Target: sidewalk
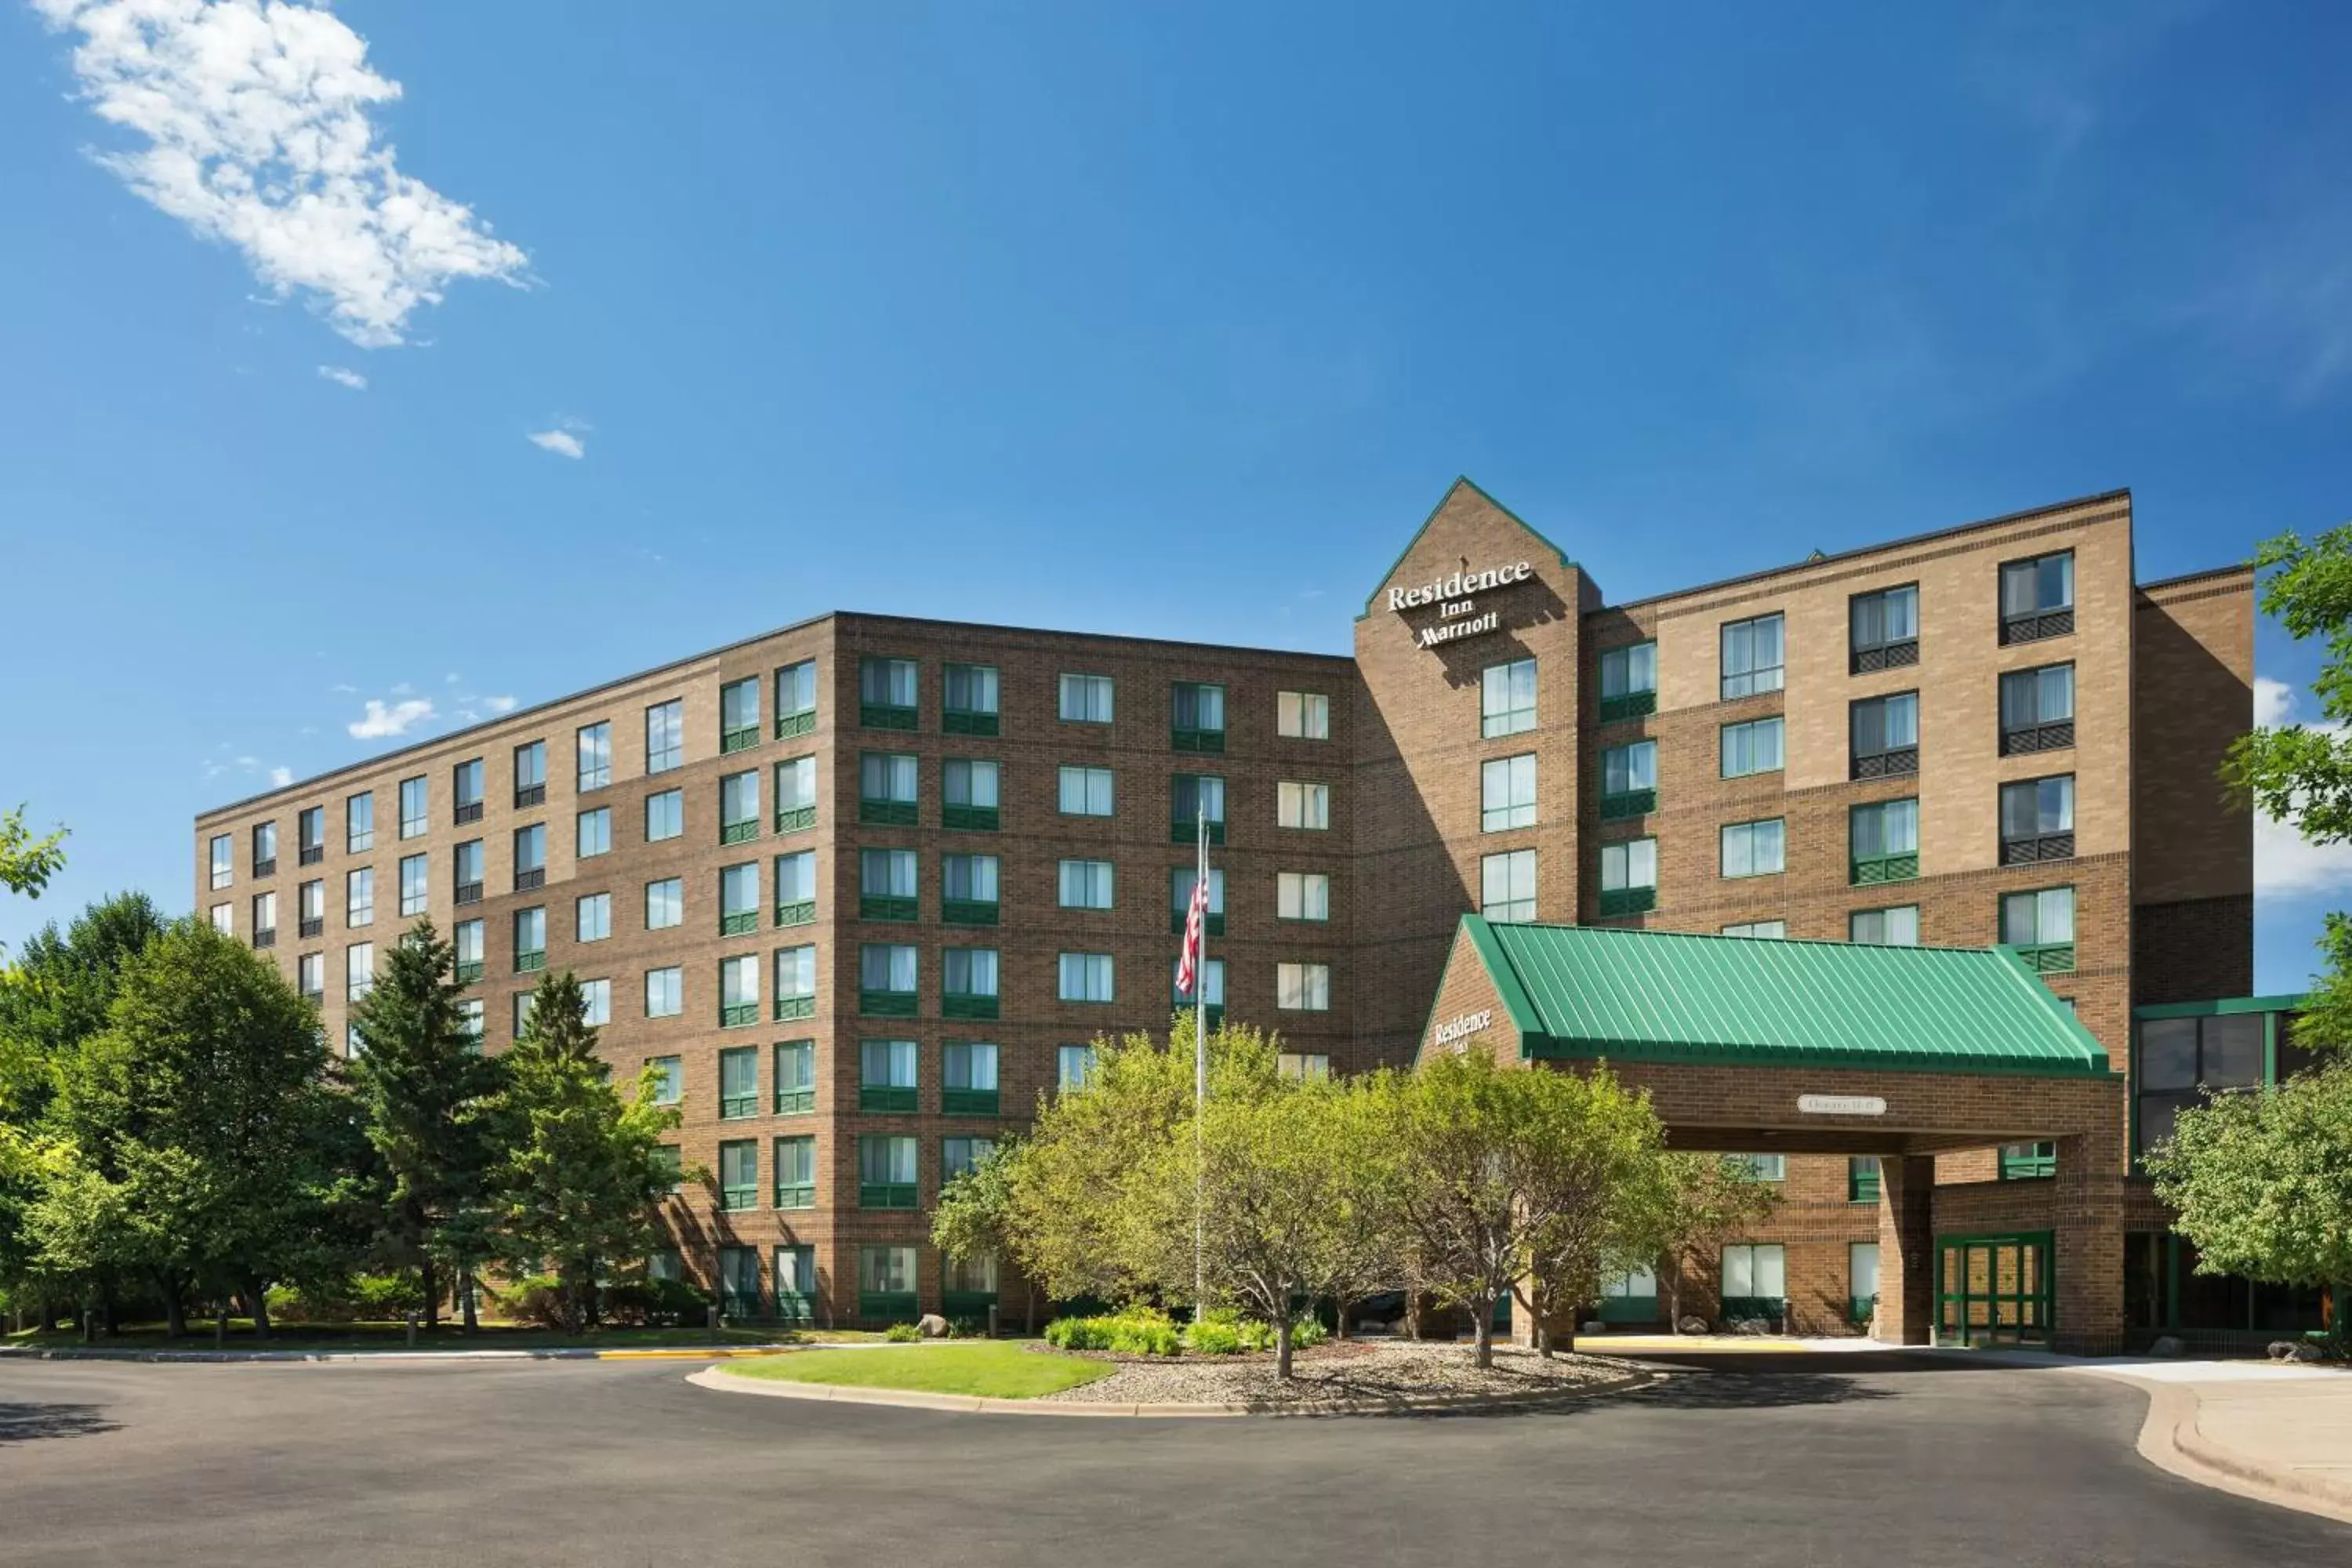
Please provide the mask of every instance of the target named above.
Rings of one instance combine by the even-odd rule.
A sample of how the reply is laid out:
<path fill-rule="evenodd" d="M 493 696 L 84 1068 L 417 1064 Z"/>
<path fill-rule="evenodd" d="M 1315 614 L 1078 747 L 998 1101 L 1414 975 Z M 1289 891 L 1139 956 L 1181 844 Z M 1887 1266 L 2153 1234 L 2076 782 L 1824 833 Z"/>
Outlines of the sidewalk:
<path fill-rule="evenodd" d="M 2144 1458 L 2172 1473 L 2233 1492 L 2352 1523 L 2352 1373 L 2309 1366 L 2234 1362 L 2134 1362 L 2080 1366 L 2075 1371 L 2136 1384 L 2148 1391 L 2151 1405 L 2137 1445 Z"/>

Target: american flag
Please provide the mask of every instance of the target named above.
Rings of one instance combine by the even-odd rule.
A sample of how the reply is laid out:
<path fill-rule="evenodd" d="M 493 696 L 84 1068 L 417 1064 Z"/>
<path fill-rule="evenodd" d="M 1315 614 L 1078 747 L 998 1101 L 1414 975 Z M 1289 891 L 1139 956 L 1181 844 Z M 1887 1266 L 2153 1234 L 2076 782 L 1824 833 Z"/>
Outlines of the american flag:
<path fill-rule="evenodd" d="M 1175 988 L 1180 994 L 1192 995 L 1196 985 L 1202 951 L 1210 884 L 1207 867 L 1205 835 L 1203 830 L 1194 886 L 1188 908 Z"/>

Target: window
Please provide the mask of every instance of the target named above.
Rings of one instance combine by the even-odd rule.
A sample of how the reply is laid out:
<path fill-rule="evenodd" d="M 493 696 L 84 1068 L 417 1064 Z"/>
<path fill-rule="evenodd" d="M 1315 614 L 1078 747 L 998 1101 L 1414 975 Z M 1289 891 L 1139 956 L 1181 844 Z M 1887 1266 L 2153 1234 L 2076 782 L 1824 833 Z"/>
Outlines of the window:
<path fill-rule="evenodd" d="M 1639 816 L 1654 809 L 1656 802 L 1656 743 L 1650 740 L 1604 748 L 1601 752 L 1601 794 L 1599 810 L 1603 820 Z"/>
<path fill-rule="evenodd" d="M 276 932 L 276 892 L 266 891 L 253 896 L 251 906 L 251 931 L 256 947 L 273 945 Z"/>
<path fill-rule="evenodd" d="M 2004 563 L 2000 568 L 2001 625 L 2000 641 L 2006 644 L 2030 641 L 2074 631 L 2074 558 L 2071 552 L 2062 552 L 2032 559 Z"/>
<path fill-rule="evenodd" d="M 757 837 L 761 831 L 759 796 L 760 774 L 755 769 L 722 777 L 719 784 L 720 841 L 723 845 L 744 842 Z"/>
<path fill-rule="evenodd" d="M 1784 763 L 1784 719 L 1778 717 L 1721 726 L 1720 734 L 1720 776 L 1728 779 L 1782 770 Z"/>
<path fill-rule="evenodd" d="M 298 917 L 300 935 L 306 938 L 322 935 L 324 921 L 324 879 L 313 879 L 301 882 L 298 888 Z"/>
<path fill-rule="evenodd" d="M 1171 795 L 1171 840 L 1187 845 L 1197 843 L 1202 823 L 1205 821 L 1208 840 L 1213 846 L 1225 843 L 1225 782 L 1223 776 L 1182 773 L 1172 775 Z"/>
<path fill-rule="evenodd" d="M 1918 592 L 1916 584 L 1855 595 L 1850 600 L 1850 669 L 1853 674 L 1914 665 L 1918 661 Z"/>
<path fill-rule="evenodd" d="M 860 1247 L 859 1281 L 862 1312 L 869 1300 L 878 1311 L 913 1311 L 917 1282 L 915 1248 L 904 1246 L 868 1245 Z"/>
<path fill-rule="evenodd" d="M 1998 1178 L 2004 1181 L 2049 1177 L 2056 1174 L 2056 1145 L 2053 1141 L 2000 1145 L 1998 1157 Z"/>
<path fill-rule="evenodd" d="M 1091 1045 L 1064 1045 L 1057 1047 L 1057 1089 L 1066 1091 L 1082 1088 L 1092 1079 L 1096 1059 L 1096 1050 Z"/>
<path fill-rule="evenodd" d="M 1113 773 L 1109 768 L 1064 765 L 1058 769 L 1059 787 L 1058 801 L 1062 815 L 1108 816 L 1114 815 Z"/>
<path fill-rule="evenodd" d="M 1482 832 L 1491 832 L 1531 826 L 1537 821 L 1536 784 L 1536 755 L 1530 753 L 1486 761 L 1481 764 Z"/>
<path fill-rule="evenodd" d="M 1750 1180 L 1771 1183 L 1784 1181 L 1786 1174 L 1786 1157 L 1780 1154 L 1744 1153 L 1725 1156 L 1739 1166 Z"/>
<path fill-rule="evenodd" d="M 346 952 L 346 1003 L 356 1003 L 364 998 L 372 989 L 373 981 L 373 944 L 367 942 L 348 945 Z"/>
<path fill-rule="evenodd" d="M 586 858 L 608 853 L 611 847 L 611 813 L 609 807 L 598 807 L 578 814 L 576 826 L 575 854 L 576 858 Z"/>
<path fill-rule="evenodd" d="M 682 1014 L 682 972 L 677 965 L 646 971 L 646 1016 L 649 1018 L 677 1016 Z"/>
<path fill-rule="evenodd" d="M 1193 865 L 1170 868 L 1170 929 L 1172 933 L 1181 933 L 1185 928 L 1199 871 Z M 1205 911 L 1205 929 L 1209 935 L 1223 935 L 1225 931 L 1225 873 L 1223 868 L 1212 868 Z"/>
<path fill-rule="evenodd" d="M 942 1017 L 964 1019 L 993 1019 L 999 1016 L 999 954 L 997 950 L 982 948 L 947 948 L 942 951 Z"/>
<path fill-rule="evenodd" d="M 680 1148 L 673 1143 L 656 1146 L 655 1152 L 656 1162 L 667 1168 L 670 1175 L 667 1190 L 674 1194 L 678 1191 L 682 1182 L 682 1157 Z"/>
<path fill-rule="evenodd" d="M 2046 860 L 2070 858 L 2075 854 L 2073 816 L 2074 784 L 2074 775 L 2066 774 L 2005 784 L 2000 788 L 2000 859 L 2003 865 L 2027 864 Z"/>
<path fill-rule="evenodd" d="M 460 1028 L 478 1051 L 485 1037 L 485 1003 L 479 996 L 460 1001 Z"/>
<path fill-rule="evenodd" d="M 2000 942 L 2016 948 L 2031 967 L 2043 973 L 2072 971 L 2075 966 L 2075 897 L 2072 886 L 2003 895 L 2000 903 Z"/>
<path fill-rule="evenodd" d="M 775 1114 L 799 1114 L 813 1111 L 816 1106 L 815 1048 L 814 1040 L 780 1041 L 773 1048 L 774 1105 Z"/>
<path fill-rule="evenodd" d="M 1280 872 L 1277 876 L 1277 918 L 1282 920 L 1323 922 L 1329 920 L 1330 891 L 1329 876 L 1324 873 Z"/>
<path fill-rule="evenodd" d="M 774 889 L 774 922 L 779 928 L 810 923 L 816 919 L 816 858 L 814 849 L 777 856 L 773 862 Z"/>
<path fill-rule="evenodd" d="M 1768 940 L 1786 940 L 1786 921 L 1780 920 L 1764 921 L 1736 923 L 1723 927 L 1721 932 L 1724 936 Z"/>
<path fill-rule="evenodd" d="M 1200 968 L 1201 996 L 1197 999 L 1209 1014 L 1209 1027 L 1213 1029 L 1221 1020 L 1225 996 L 1225 963 L 1223 959 L 1203 960 Z M 1194 999 L 1192 994 L 1177 987 L 1175 984 L 1181 968 L 1181 957 L 1171 961 L 1171 1008 L 1193 1006 Z"/>
<path fill-rule="evenodd" d="M 1114 713 L 1113 680 L 1108 676 L 1064 673 L 1060 677 L 1058 715 L 1063 721 L 1104 724 L 1112 723 Z"/>
<path fill-rule="evenodd" d="M 1726 825 L 1720 831 L 1720 872 L 1727 879 L 1778 874 L 1785 870 L 1785 824 L 1781 818 Z"/>
<path fill-rule="evenodd" d="M 1322 741 L 1329 739 L 1329 713 L 1328 698 L 1326 694 L 1297 691 L 1278 691 L 1276 695 L 1277 735 L 1283 737 Z"/>
<path fill-rule="evenodd" d="M 941 1113 L 997 1115 L 999 1109 L 999 1047 L 991 1042 L 950 1041 L 942 1047 Z"/>
<path fill-rule="evenodd" d="M 721 1142 L 719 1146 L 719 1208 L 726 1211 L 747 1210 L 757 1206 L 758 1188 L 757 1143 L 752 1139 Z M 757 1302 L 757 1252 L 749 1248 L 730 1248 L 751 1260 L 751 1296 Z M 740 1275 L 722 1280 L 722 1289 L 732 1284 L 736 1289 L 726 1292 L 741 1300 Z"/>
<path fill-rule="evenodd" d="M 373 910 L 373 870 L 369 868 L 361 868 L 346 872 L 346 924 L 350 927 L 362 927 L 372 924 Z"/>
<path fill-rule="evenodd" d="M 1853 911 L 1849 918 L 1849 941 L 1856 944 L 1892 946 L 1916 946 L 1919 942 L 1919 910 L 1917 906 L 1901 906 L 1891 908 Z"/>
<path fill-rule="evenodd" d="M 2132 1083 L 2135 1099 L 2134 1152 L 2136 1157 L 2171 1137 L 2179 1111 L 2200 1103 L 2211 1091 L 2258 1087 L 2265 1083 L 2264 1016 L 2256 1012 L 2147 1019 L 2138 1021 Z"/>
<path fill-rule="evenodd" d="M 803 830 L 815 825 L 817 807 L 817 775 L 815 757 L 811 756 L 793 759 L 778 764 L 775 769 L 775 830 L 780 833 Z"/>
<path fill-rule="evenodd" d="M 1783 616 L 1775 615 L 1724 624 L 1720 629 L 1720 698 L 1728 700 L 1781 689 L 1784 680 Z"/>
<path fill-rule="evenodd" d="M 860 756 L 860 822 L 893 826 L 913 826 L 918 819 L 918 759 L 911 754 L 865 752 Z"/>
<path fill-rule="evenodd" d="M 398 863 L 400 914 L 404 918 L 425 914 L 427 903 L 427 875 L 428 857 L 424 853 L 402 858 Z"/>
<path fill-rule="evenodd" d="M 583 980 L 581 985 L 583 1006 L 583 1021 L 587 1026 L 600 1027 L 609 1024 L 611 1016 L 610 980 L 604 978 Z"/>
<path fill-rule="evenodd" d="M 373 848 L 373 792 L 363 792 L 346 798 L 347 853 L 362 853 Z"/>
<path fill-rule="evenodd" d="M 1279 1010 L 1328 1011 L 1329 1007 L 1329 967 L 1328 963 L 1306 962 L 1283 962 L 1276 964 L 1276 1005 Z"/>
<path fill-rule="evenodd" d="M 398 786 L 398 805 L 399 809 L 398 837 L 404 840 L 422 836 L 427 831 L 429 810 L 427 795 L 427 779 L 422 775 L 402 780 Z"/>
<path fill-rule="evenodd" d="M 1064 859 L 1059 863 L 1059 905 L 1065 908 L 1107 910 L 1114 907 L 1114 869 L 1112 862 L 1106 860 Z"/>
<path fill-rule="evenodd" d="M 1605 721 L 1638 717 L 1656 710 L 1656 643 L 1646 642 L 1601 653 L 1600 660 L 1600 718 Z"/>
<path fill-rule="evenodd" d="M 1178 751 L 1223 752 L 1225 742 L 1224 688 L 1221 685 L 1178 681 L 1171 689 L 1171 748 Z"/>
<path fill-rule="evenodd" d="M 719 873 L 720 934 L 740 935 L 754 932 L 760 922 L 759 868 L 756 862 L 745 862 L 722 868 Z"/>
<path fill-rule="evenodd" d="M 873 1111 L 911 1112 L 919 1109 L 918 1047 L 916 1041 L 901 1039 L 867 1039 L 860 1042 L 860 1110 Z"/>
<path fill-rule="evenodd" d="M 919 952 L 913 945 L 868 943 L 860 946 L 860 1011 L 864 1014 L 890 1016 L 913 1016 L 918 1010 Z"/>
<path fill-rule="evenodd" d="M 323 858 L 325 848 L 323 806 L 302 809 L 298 815 L 298 861 L 302 865 L 316 864 Z"/>
<path fill-rule="evenodd" d="M 547 942 L 547 929 L 544 907 L 533 907 L 514 911 L 513 919 L 514 969 L 518 973 L 536 972 L 544 968 Z"/>
<path fill-rule="evenodd" d="M 969 1173 L 994 1152 L 995 1140 L 987 1136 L 958 1135 L 942 1140 L 942 1182 L 949 1181 Z"/>
<path fill-rule="evenodd" d="M 773 1016 L 779 1020 L 814 1017 L 816 989 L 816 950 L 814 944 L 803 944 L 777 950 L 773 956 L 774 982 Z"/>
<path fill-rule="evenodd" d="M 859 1207 L 873 1209 L 914 1209 L 917 1205 L 917 1142 L 913 1137 L 867 1135 L 859 1137 Z"/>
<path fill-rule="evenodd" d="M 1328 1053 L 1302 1053 L 1285 1051 L 1277 1054 L 1277 1071 L 1280 1078 L 1295 1080 L 1322 1080 L 1330 1078 L 1329 1058 Z"/>
<path fill-rule="evenodd" d="M 298 960 L 298 989 L 301 994 L 315 999 L 324 996 L 323 954 L 317 952 L 301 954 Z"/>
<path fill-rule="evenodd" d="M 1536 661 L 1530 658 L 1486 668 L 1481 673 L 1481 734 L 1490 738 L 1529 731 L 1536 727 Z"/>
<path fill-rule="evenodd" d="M 515 747 L 513 752 L 514 804 L 519 808 L 540 805 L 545 800 L 546 752 L 545 742 L 541 739 Z"/>
<path fill-rule="evenodd" d="M 683 884 L 681 879 L 670 878 L 646 884 L 645 929 L 650 931 L 677 927 L 683 922 Z"/>
<path fill-rule="evenodd" d="M 859 855 L 861 918 L 874 920 L 911 921 L 919 919 L 919 868 L 916 851 L 902 849 L 862 849 Z"/>
<path fill-rule="evenodd" d="M 1656 882 L 1656 839 L 1645 837 L 1601 847 L 1600 911 L 1603 917 L 1641 912 L 1654 907 Z"/>
<path fill-rule="evenodd" d="M 1849 1293 L 1848 1311 L 1850 1320 L 1859 1324 L 1868 1325 L 1874 1312 L 1879 1293 L 1879 1244 L 1875 1242 L 1850 1242 L 1848 1246 L 1849 1264 Z"/>
<path fill-rule="evenodd" d="M 647 707 L 646 710 L 646 772 L 648 775 L 679 768 L 683 762 L 683 703 L 679 699 Z"/>
<path fill-rule="evenodd" d="M 1480 915 L 1491 921 L 1523 923 L 1537 920 L 1536 851 L 1528 849 L 1482 857 Z"/>
<path fill-rule="evenodd" d="M 942 856 L 942 900 L 940 918 L 944 924 L 991 925 L 997 923 L 999 910 L 999 859 L 995 855 L 953 854 Z"/>
<path fill-rule="evenodd" d="M 860 721 L 865 727 L 911 730 L 919 726 L 918 668 L 915 660 L 868 657 L 860 660 Z"/>
<path fill-rule="evenodd" d="M 660 841 L 679 837 L 683 834 L 683 791 L 673 789 L 651 795 L 646 798 L 646 821 L 645 835 L 647 842 Z"/>
<path fill-rule="evenodd" d="M 1919 874 L 1917 847 L 1918 804 L 1915 797 L 1853 806 L 1849 815 L 1850 879 L 1855 886 L 1916 879 Z"/>
<path fill-rule="evenodd" d="M 1918 772 L 1918 696 L 1914 691 L 1854 701 L 1850 706 L 1850 778 L 1858 779 L 1915 774 Z"/>
<path fill-rule="evenodd" d="M 1727 1321 L 1782 1318 L 1787 1308 L 1785 1251 L 1782 1244 L 1727 1244 L 1722 1248 L 1721 1315 Z"/>
<path fill-rule="evenodd" d="M 1847 1183 L 1849 1202 L 1876 1204 L 1881 1196 L 1882 1176 L 1881 1161 L 1879 1156 L 1853 1156 L 1848 1159 Z"/>
<path fill-rule="evenodd" d="M 758 1077 L 758 1047 L 742 1047 L 721 1049 L 718 1054 L 719 1087 L 719 1119 L 724 1120 L 752 1118 L 761 1113 Z"/>
<path fill-rule="evenodd" d="M 577 729 L 575 739 L 577 775 L 577 790 L 582 793 L 608 786 L 611 782 L 612 742 L 610 721 L 601 721 Z"/>
<path fill-rule="evenodd" d="M 533 992 L 525 991 L 511 994 L 511 1022 L 513 1037 L 518 1040 L 523 1038 L 529 1031 L 533 1014 L 535 996 Z"/>
<path fill-rule="evenodd" d="M 2074 744 L 2074 668 L 2071 662 L 2003 673 L 2000 679 L 2000 752 L 2006 756 L 2069 748 Z"/>
<path fill-rule="evenodd" d="M 1058 999 L 1065 1002 L 1108 1003 L 1115 999 L 1114 963 L 1112 954 L 1065 952 L 1058 956 Z"/>
<path fill-rule="evenodd" d="M 210 888 L 215 890 L 230 888 L 234 883 L 234 835 L 224 834 L 212 837 L 209 843 Z"/>
<path fill-rule="evenodd" d="M 814 732 L 817 703 L 816 668 L 814 660 L 805 660 L 779 668 L 775 673 L 776 699 L 775 734 L 781 739 Z"/>
<path fill-rule="evenodd" d="M 455 979 L 458 984 L 469 984 L 481 980 L 484 972 L 485 922 L 478 919 L 457 921 L 453 927 L 453 943 L 455 957 Z"/>
<path fill-rule="evenodd" d="M 773 1139 L 774 1206 L 779 1209 L 807 1209 L 816 1206 L 815 1136 L 803 1134 Z M 806 1295 L 814 1280 L 803 1277 L 803 1271 L 794 1267 L 788 1285 L 785 1271 L 787 1256 L 796 1258 L 808 1250 L 803 1247 L 778 1247 L 780 1294 Z M 814 1274 L 813 1255 L 806 1274 Z"/>
<path fill-rule="evenodd" d="M 1000 764 L 992 760 L 949 759 L 942 763 L 942 802 L 941 826 L 953 829 L 994 830 L 1000 826 Z"/>
<path fill-rule="evenodd" d="M 1329 824 L 1329 786 L 1324 784 L 1283 782 L 1277 784 L 1277 825 L 1282 827 L 1312 830 L 1328 830 Z"/>
<path fill-rule="evenodd" d="M 761 741 L 760 710 L 761 681 L 755 677 L 722 684 L 720 690 L 720 753 L 725 754 L 756 746 Z"/>
<path fill-rule="evenodd" d="M 252 829 L 252 873 L 257 877 L 268 876 L 275 872 L 277 853 L 277 828 L 274 820 L 256 825 Z"/>
<path fill-rule="evenodd" d="M 209 917 L 212 929 L 223 935 L 234 935 L 233 904 L 226 902 L 221 902 L 211 906 Z"/>
<path fill-rule="evenodd" d="M 514 883 L 517 892 L 540 888 L 544 883 L 546 858 L 546 837 L 544 825 L 534 824 L 515 830 L 513 837 Z"/>
<path fill-rule="evenodd" d="M 1000 677 L 995 667 L 950 663 L 942 670 L 942 731 L 948 733 L 992 736 L 1000 732 Z"/>
<path fill-rule="evenodd" d="M 482 840 L 475 839 L 457 844 L 453 849 L 454 902 L 462 905 L 479 902 L 482 899 L 485 876 L 485 851 Z"/>
<path fill-rule="evenodd" d="M 483 762 L 478 758 L 460 763 L 453 767 L 453 784 L 454 822 L 459 826 L 481 820 L 483 813 L 485 771 Z"/>

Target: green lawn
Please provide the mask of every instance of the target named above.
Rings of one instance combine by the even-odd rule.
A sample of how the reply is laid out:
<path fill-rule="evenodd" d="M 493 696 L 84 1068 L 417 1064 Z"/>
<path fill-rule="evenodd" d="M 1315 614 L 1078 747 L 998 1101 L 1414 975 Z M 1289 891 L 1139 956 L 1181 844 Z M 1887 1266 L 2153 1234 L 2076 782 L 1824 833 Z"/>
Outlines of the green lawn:
<path fill-rule="evenodd" d="M 821 1350 L 793 1352 L 728 1365 L 730 1373 L 762 1379 L 1010 1399 L 1034 1398 L 1090 1383 L 1117 1371 L 1114 1364 L 1026 1349 L 1021 1343 L 984 1341 L 871 1350 Z"/>
<path fill-rule="evenodd" d="M 446 1322 L 434 1332 L 419 1331 L 416 1348 L 436 1350 L 590 1348 L 614 1350 L 708 1346 L 711 1342 L 707 1328 L 604 1328 L 577 1337 L 522 1324 L 488 1322 L 470 1334 Z M 248 1320 L 232 1318 L 223 1345 L 229 1350 L 364 1351 L 405 1349 L 405 1325 L 396 1322 L 274 1324 L 270 1339 L 257 1339 Z M 196 1319 L 180 1340 L 168 1339 L 161 1323 L 130 1323 L 117 1335 L 98 1334 L 92 1349 L 210 1351 L 216 1345 L 210 1319 Z M 720 1345 L 789 1343 L 817 1338 L 833 1341 L 878 1341 L 879 1334 L 856 1331 L 793 1331 L 727 1327 L 721 1331 Z M 81 1337 L 77 1328 L 0 1334 L 0 1345 L 62 1349 L 80 1348 Z"/>

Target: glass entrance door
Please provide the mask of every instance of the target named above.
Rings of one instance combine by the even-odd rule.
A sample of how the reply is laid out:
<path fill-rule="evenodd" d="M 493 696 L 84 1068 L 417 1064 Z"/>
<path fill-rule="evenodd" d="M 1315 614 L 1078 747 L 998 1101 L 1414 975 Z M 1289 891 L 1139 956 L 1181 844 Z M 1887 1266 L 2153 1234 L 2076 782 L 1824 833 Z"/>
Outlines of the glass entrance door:
<path fill-rule="evenodd" d="M 1938 1237 L 1936 1255 L 1936 1342 L 1946 1346 L 2048 1344 L 2053 1325 L 2053 1247 L 2051 1232 L 2002 1236 Z"/>

